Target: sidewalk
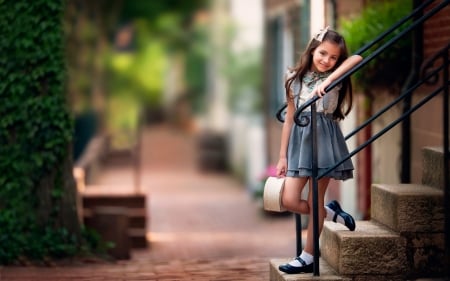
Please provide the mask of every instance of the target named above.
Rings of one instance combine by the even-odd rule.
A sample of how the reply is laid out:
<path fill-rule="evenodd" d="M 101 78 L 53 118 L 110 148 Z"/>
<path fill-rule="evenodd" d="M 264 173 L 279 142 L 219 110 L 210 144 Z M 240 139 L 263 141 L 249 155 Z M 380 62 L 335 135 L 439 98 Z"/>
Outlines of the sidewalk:
<path fill-rule="evenodd" d="M 194 137 L 189 134 L 164 125 L 157 125 L 146 129 L 142 137 L 140 189 L 148 195 L 148 232 L 149 248 L 144 250 L 133 250 L 131 260 L 117 262 L 113 264 L 88 264 L 65 267 L 38 268 L 34 267 L 4 267 L 0 269 L 0 280 L 165 280 L 269 280 L 269 260 L 274 258 L 295 256 L 295 228 L 293 216 L 265 216 L 258 202 L 253 199 L 244 185 L 228 175 L 213 173 L 203 174 L 198 171 L 195 164 L 196 154 Z M 131 167 L 109 169 L 103 172 L 99 181 L 99 185 L 107 185 L 113 188 L 134 188 L 135 175 Z"/>

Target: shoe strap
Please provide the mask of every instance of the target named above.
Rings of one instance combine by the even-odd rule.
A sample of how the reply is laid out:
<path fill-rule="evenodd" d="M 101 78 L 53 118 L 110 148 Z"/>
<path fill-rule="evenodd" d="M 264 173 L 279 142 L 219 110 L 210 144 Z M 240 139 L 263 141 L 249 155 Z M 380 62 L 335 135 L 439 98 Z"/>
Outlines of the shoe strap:
<path fill-rule="evenodd" d="M 307 266 L 306 262 L 299 256 L 295 258 L 296 260 L 300 262 L 303 266 Z"/>
<path fill-rule="evenodd" d="M 332 222 L 336 222 L 338 214 L 339 213 L 335 211 L 335 213 L 332 220 L 334 221 Z"/>

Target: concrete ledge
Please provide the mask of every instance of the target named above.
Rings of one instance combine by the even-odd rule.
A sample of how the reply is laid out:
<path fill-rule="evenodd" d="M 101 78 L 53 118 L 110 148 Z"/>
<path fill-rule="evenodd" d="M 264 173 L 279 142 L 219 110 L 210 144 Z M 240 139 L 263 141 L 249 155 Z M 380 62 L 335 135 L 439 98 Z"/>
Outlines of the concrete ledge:
<path fill-rule="evenodd" d="M 356 221 L 356 231 L 350 231 L 344 226 L 340 224 L 326 221 L 321 236 L 321 250 L 322 258 L 326 260 L 332 268 L 342 275 L 349 276 L 363 275 L 392 276 L 405 275 L 407 263 L 406 254 L 406 239 L 377 223 L 368 221 Z M 390 280 L 388 278 L 378 280 Z"/>
<path fill-rule="evenodd" d="M 94 182 L 100 172 L 102 159 L 105 157 L 107 150 L 107 140 L 105 135 L 99 135 L 92 138 L 89 142 L 85 150 L 80 157 L 74 164 L 74 168 L 82 169 L 84 174 L 84 180 L 86 184 L 90 184 Z"/>
<path fill-rule="evenodd" d="M 127 219 L 127 229 L 125 232 L 129 238 L 130 242 L 131 248 L 148 248 L 148 241 L 146 237 L 147 227 L 147 222 L 149 218 L 147 199 L 148 195 L 144 194 L 132 193 L 125 189 L 119 189 L 115 190 L 106 186 L 102 188 L 88 188 L 82 193 L 83 213 L 83 221 L 85 225 L 95 228 L 95 223 L 94 219 L 95 215 L 95 210 L 99 208 L 123 208 L 123 213 Z"/>
<path fill-rule="evenodd" d="M 113 257 L 117 259 L 130 259 L 130 250 L 131 252 L 130 240 L 128 236 L 129 222 L 126 208 L 118 207 L 107 207 L 104 206 L 100 207 L 96 207 L 93 211 L 93 226 L 98 232 L 105 242 L 114 242 L 114 247 L 108 250 L 108 253 Z"/>
<path fill-rule="evenodd" d="M 371 218 L 385 225 L 395 231 L 400 233 L 407 232 L 443 232 L 444 224 L 443 191 L 428 186 L 412 184 L 373 184 L 371 192 Z"/>
<path fill-rule="evenodd" d="M 278 266 L 285 263 L 290 261 L 293 258 L 287 258 L 283 259 L 282 258 L 278 259 L 274 259 L 270 260 L 270 281 L 295 281 L 299 280 L 304 281 L 310 280 L 343 281 L 349 281 L 353 279 L 339 276 L 337 274 L 327 263 L 324 259 L 320 259 L 320 265 L 319 269 L 320 276 L 314 276 L 313 273 L 291 274 L 287 274 L 282 272 L 278 270 Z"/>
<path fill-rule="evenodd" d="M 422 150 L 423 163 L 422 184 L 430 186 L 443 190 L 444 189 L 443 176 L 444 170 L 443 163 L 444 165 L 443 157 L 444 159 L 442 147 L 424 147 Z"/>

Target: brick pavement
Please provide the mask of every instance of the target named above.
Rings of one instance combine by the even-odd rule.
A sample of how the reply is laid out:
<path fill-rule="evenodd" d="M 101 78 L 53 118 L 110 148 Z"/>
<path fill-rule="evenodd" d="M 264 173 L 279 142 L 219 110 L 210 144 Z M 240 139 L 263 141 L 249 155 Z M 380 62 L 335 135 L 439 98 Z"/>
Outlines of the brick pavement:
<path fill-rule="evenodd" d="M 225 174 L 209 173 L 200 173 L 196 168 L 195 161 L 196 157 L 195 142 L 192 134 L 178 131 L 166 125 L 158 125 L 145 129 L 142 139 L 140 189 L 148 194 L 148 209 L 149 213 L 148 232 L 149 248 L 144 250 L 133 250 L 131 260 L 102 264 L 88 264 L 59 267 L 4 267 L 0 269 L 0 280 L 132 280 L 269 280 L 269 259 L 290 256 L 295 254 L 295 238 L 293 217 L 289 216 L 280 217 L 268 216 L 263 213 L 258 201 L 252 199 L 244 185 L 236 179 Z M 134 189 L 134 173 L 130 167 L 115 167 L 102 172 L 98 184 L 109 188 L 122 189 Z"/>

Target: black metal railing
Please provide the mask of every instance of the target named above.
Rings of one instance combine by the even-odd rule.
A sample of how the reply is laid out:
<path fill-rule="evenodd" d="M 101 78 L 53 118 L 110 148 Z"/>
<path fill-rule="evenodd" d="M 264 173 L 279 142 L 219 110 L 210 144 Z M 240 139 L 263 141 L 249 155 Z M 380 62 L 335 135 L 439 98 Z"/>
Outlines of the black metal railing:
<path fill-rule="evenodd" d="M 450 276 L 450 209 L 450 177 L 449 170 L 450 166 L 449 162 L 450 158 L 449 145 L 450 120 L 449 119 L 450 115 L 449 110 L 450 78 L 450 42 L 446 47 L 442 49 L 424 63 L 422 70 L 422 76 L 432 77 L 424 82 L 428 84 L 439 84 L 439 73 L 441 73 L 442 86 L 435 90 L 443 92 L 443 125 L 442 129 L 443 135 L 443 170 L 444 202 L 444 232 L 445 250 L 444 265 L 446 272 L 447 281 Z M 435 64 L 441 59 L 441 63 Z"/>
<path fill-rule="evenodd" d="M 423 84 L 436 83 L 440 74 L 442 74 L 442 85 L 411 107 L 404 111 L 402 115 L 370 138 L 334 165 L 318 175 L 317 159 L 318 155 L 317 147 L 316 116 L 315 102 L 321 97 L 316 96 L 310 99 L 297 109 L 294 115 L 294 121 L 297 126 L 304 126 L 299 116 L 306 108 L 311 107 L 312 149 L 312 166 L 313 210 L 314 256 L 314 275 L 319 276 L 319 237 L 318 214 L 318 181 L 344 162 L 372 143 L 429 101 L 442 92 L 444 96 L 443 109 L 443 132 L 444 170 L 445 234 L 445 248 L 446 264 L 450 264 L 450 192 L 448 186 L 450 182 L 449 175 L 449 110 L 449 55 L 450 43 L 426 62 L 423 67 L 422 76 L 417 82 L 402 93 L 393 101 L 387 105 L 347 135 L 346 140 L 353 136 L 395 105 L 407 97 L 411 96 L 414 91 Z M 324 91 L 327 92 L 374 59 L 385 50 L 411 31 L 421 27 L 424 22 L 450 4 L 450 0 L 443 1 L 425 13 L 424 9 L 436 0 L 430 0 L 422 3 L 407 16 L 403 18 L 390 28 L 381 34 L 371 42 L 359 49 L 355 54 L 360 55 L 381 41 L 412 19 L 411 24 L 374 51 L 342 76 L 329 85 Z M 300 215 L 296 214 L 297 254 L 301 252 L 301 222 Z M 284 123 L 284 115 L 287 104 L 276 113 L 277 120 Z M 441 64 L 435 65 L 441 59 Z"/>

